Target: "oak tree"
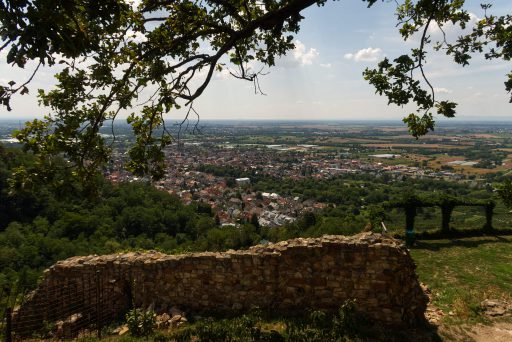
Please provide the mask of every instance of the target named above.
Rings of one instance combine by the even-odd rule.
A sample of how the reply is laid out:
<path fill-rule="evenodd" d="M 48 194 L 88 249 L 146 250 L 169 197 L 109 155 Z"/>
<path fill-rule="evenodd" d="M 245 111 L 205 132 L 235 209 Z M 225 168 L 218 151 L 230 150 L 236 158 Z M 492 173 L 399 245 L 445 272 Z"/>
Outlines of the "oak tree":
<path fill-rule="evenodd" d="M 7 50 L 7 63 L 23 69 L 29 61 L 36 61 L 35 75 L 41 65 L 63 64 L 64 69 L 56 74 L 57 84 L 52 90 L 38 90 L 39 102 L 52 110 L 44 119 L 31 121 L 15 135 L 37 158 L 38 175 L 44 179 L 52 178 L 52 155 L 64 155 L 82 180 L 90 179 L 108 160 L 112 148 L 100 134 L 100 128 L 117 117 L 122 110 L 132 112 L 128 118 L 136 139 L 130 150 L 129 168 L 134 174 L 160 178 L 165 168 L 163 149 L 175 140 L 165 125 L 164 115 L 180 107 L 187 107 L 187 116 L 196 114 L 193 104 L 209 84 L 215 71 L 227 68 L 233 77 L 252 82 L 258 92 L 261 71 L 251 69 L 248 64 L 255 61 L 264 66 L 272 67 L 277 59 L 293 48 L 293 35 L 299 31 L 302 18 L 301 11 L 310 6 L 323 6 L 327 0 L 144 0 L 132 2 L 125 0 L 1 0 L 0 5 L 0 50 Z M 442 29 L 449 24 L 465 28 L 471 20 L 463 0 L 396 0 L 397 27 L 404 40 L 419 34 L 419 44 L 407 54 L 392 59 L 384 58 L 375 69 L 364 70 L 364 78 L 372 84 L 378 94 L 386 96 L 390 104 L 403 105 L 413 102 L 419 110 L 403 118 L 413 136 L 418 137 L 434 129 L 435 115 L 454 117 L 457 103 L 436 100 L 434 89 L 424 72 L 428 45 L 451 56 L 456 64 L 468 65 L 473 54 L 484 54 L 485 58 L 510 60 L 512 53 L 512 18 L 510 14 L 491 15 L 492 5 L 482 5 L 484 15 L 471 30 L 454 41 L 432 41 L 428 33 L 433 24 Z M 11 96 L 27 94 L 31 77 L 25 83 L 0 86 L 0 104 L 9 109 Z M 20 168 L 13 179 L 20 184 L 26 181 L 29 172 Z M 505 91 L 512 91 L 512 72 L 505 79 Z M 378 0 L 362 0 L 370 6 L 378 5 Z"/>

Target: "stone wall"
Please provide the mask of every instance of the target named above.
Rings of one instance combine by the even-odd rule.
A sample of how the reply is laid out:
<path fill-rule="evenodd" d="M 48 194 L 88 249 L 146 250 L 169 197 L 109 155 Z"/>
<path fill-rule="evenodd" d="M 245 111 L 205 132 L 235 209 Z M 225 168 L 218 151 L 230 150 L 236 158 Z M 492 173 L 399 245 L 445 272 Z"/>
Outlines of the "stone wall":
<path fill-rule="evenodd" d="M 363 233 L 352 237 L 336 236 L 326 236 L 319 238 L 297 239 L 271 244 L 255 246 L 247 250 L 212 253 L 208 252 L 178 255 L 168 255 L 157 252 L 116 254 L 100 256 L 74 257 L 57 263 L 45 272 L 43 281 L 27 302 L 22 305 L 17 314 L 18 323 L 26 317 L 49 320 L 66 319 L 59 316 L 58 310 L 44 313 L 41 307 L 70 307 L 76 314 L 94 308 L 101 301 L 101 309 L 110 310 L 109 314 L 126 312 L 132 296 L 136 305 L 146 307 L 152 304 L 159 311 L 175 306 L 187 312 L 221 312 L 244 311 L 255 307 L 283 312 L 303 311 L 307 308 L 335 310 L 347 299 L 355 299 L 358 311 L 377 321 L 393 325 L 411 325 L 423 321 L 427 300 L 418 282 L 414 264 L 407 250 L 400 241 L 376 233 Z M 70 287 L 77 291 L 77 295 L 65 296 Z M 71 310 L 61 311 L 69 315 Z"/>

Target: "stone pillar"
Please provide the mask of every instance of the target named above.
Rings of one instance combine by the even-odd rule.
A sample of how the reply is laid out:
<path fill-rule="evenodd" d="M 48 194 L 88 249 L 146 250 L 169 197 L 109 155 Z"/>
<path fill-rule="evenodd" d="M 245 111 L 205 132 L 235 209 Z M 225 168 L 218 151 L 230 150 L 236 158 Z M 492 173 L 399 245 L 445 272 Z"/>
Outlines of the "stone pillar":
<path fill-rule="evenodd" d="M 484 228 L 487 231 L 491 231 L 493 230 L 493 226 L 492 223 L 495 205 L 495 202 L 491 201 L 490 200 L 486 206 L 485 205 L 486 222 Z"/>
<path fill-rule="evenodd" d="M 441 229 L 443 233 L 448 233 L 450 230 L 450 224 L 451 216 L 455 206 L 451 203 L 444 203 L 439 207 L 441 208 L 442 218 L 442 225 Z"/>

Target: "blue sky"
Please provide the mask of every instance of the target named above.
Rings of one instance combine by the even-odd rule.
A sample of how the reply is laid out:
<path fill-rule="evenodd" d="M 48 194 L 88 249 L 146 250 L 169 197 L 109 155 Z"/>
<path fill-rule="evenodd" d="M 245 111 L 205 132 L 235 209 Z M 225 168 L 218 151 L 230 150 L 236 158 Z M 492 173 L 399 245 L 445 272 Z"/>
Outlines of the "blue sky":
<path fill-rule="evenodd" d="M 393 58 L 418 45 L 416 37 L 404 43 L 395 27 L 394 2 L 383 1 L 368 9 L 363 1 L 348 0 L 344 1 L 328 1 L 325 6 L 309 8 L 302 13 L 305 17 L 302 23 L 300 32 L 296 37 L 296 49 L 277 62 L 276 66 L 266 70 L 268 74 L 261 77 L 260 84 L 266 95 L 255 95 L 253 85 L 249 82 L 234 79 L 223 73 L 217 74 L 203 95 L 194 105 L 202 119 L 291 119 L 296 120 L 399 119 L 415 109 L 388 106 L 386 99 L 375 95 L 372 87 L 363 80 L 362 73 L 365 68 L 373 66 L 384 56 Z M 466 119 L 510 118 L 511 108 L 504 87 L 505 76 L 512 68 L 512 63 L 502 61 L 488 62 L 477 56 L 469 67 L 461 68 L 439 53 L 430 53 L 426 70 L 440 98 L 449 98 L 459 103 L 458 116 Z M 12 113 L 0 108 L 0 118 L 15 117 L 23 118 L 38 117 L 48 113 L 48 109 L 38 107 L 35 95 L 38 88 L 49 89 L 53 83 L 52 70 L 44 68 L 30 86 L 31 94 L 14 99 Z M 22 82 L 30 73 L 30 68 L 20 70 L 5 64 L 5 53 L 1 53 L 0 83 L 5 84 L 10 78 Z M 492 12 L 497 14 L 512 13 L 512 2 L 508 0 L 492 1 L 494 5 Z M 477 18 L 483 15 L 478 1 L 467 1 L 469 11 Z M 170 113 L 167 117 L 177 121 L 185 115 L 183 111 Z M 454 27 L 446 29 L 453 38 L 460 32 Z M 434 28 L 431 33 L 434 40 L 438 34 Z"/>

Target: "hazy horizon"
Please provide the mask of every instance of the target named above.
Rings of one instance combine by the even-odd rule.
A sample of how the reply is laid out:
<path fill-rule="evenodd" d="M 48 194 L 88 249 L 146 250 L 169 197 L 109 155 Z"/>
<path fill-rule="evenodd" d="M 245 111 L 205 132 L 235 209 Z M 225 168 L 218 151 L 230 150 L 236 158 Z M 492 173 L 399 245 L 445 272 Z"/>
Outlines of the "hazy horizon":
<path fill-rule="evenodd" d="M 400 119 L 363 119 L 365 118 L 359 119 L 261 119 L 257 118 L 227 119 L 221 119 L 209 118 L 199 120 L 200 123 L 235 123 L 239 122 L 244 123 L 256 122 L 265 123 L 277 123 L 281 122 L 286 123 L 349 123 L 353 124 L 362 123 L 375 123 L 401 125 L 405 126 L 404 122 Z M 459 124 L 470 123 L 474 124 L 497 123 L 508 123 L 512 124 L 512 115 L 508 116 L 502 117 L 486 117 L 485 119 L 480 117 L 461 117 L 449 118 L 439 117 L 436 119 L 436 123 L 445 125 L 450 123 Z M 14 123 L 39 119 L 38 117 L 21 117 L 12 116 L 8 117 L 0 117 L 0 122 L 7 122 Z M 114 123 L 117 124 L 126 124 L 126 118 L 117 118 Z M 166 119 L 165 122 L 175 122 L 180 119 Z M 195 119 L 190 119 L 190 122 L 195 122 Z"/>

